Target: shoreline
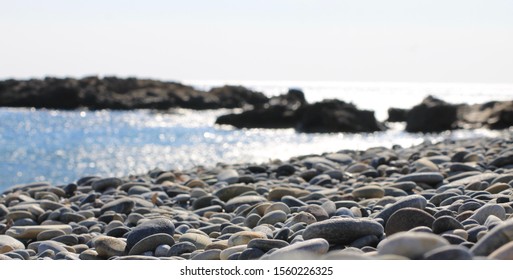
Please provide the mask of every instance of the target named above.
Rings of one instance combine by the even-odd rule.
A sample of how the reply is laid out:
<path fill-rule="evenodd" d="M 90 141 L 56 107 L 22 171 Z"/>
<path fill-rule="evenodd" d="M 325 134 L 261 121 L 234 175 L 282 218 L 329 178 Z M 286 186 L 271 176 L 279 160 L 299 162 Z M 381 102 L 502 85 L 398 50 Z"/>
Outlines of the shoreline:
<path fill-rule="evenodd" d="M 0 259 L 484 259 L 509 259 L 513 254 L 512 236 L 513 190 L 513 141 L 511 133 L 505 137 L 464 140 L 446 140 L 434 144 L 424 143 L 413 147 L 371 148 L 364 151 L 343 150 L 337 153 L 298 156 L 286 161 L 252 165 L 243 163 L 218 165 L 211 169 L 196 168 L 189 170 L 153 170 L 144 175 L 128 178 L 109 178 L 87 177 L 65 186 L 53 186 L 42 183 L 34 183 L 5 190 L 0 199 Z"/>

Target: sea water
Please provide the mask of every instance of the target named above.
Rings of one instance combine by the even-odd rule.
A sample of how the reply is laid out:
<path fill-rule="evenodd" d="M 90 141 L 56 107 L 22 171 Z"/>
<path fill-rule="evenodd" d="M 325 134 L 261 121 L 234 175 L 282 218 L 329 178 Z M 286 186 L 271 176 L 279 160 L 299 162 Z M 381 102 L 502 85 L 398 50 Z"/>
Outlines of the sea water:
<path fill-rule="evenodd" d="M 234 110 L 218 110 L 196 111 L 179 109 L 164 113 L 149 110 L 115 111 L 110 110 L 92 111 L 83 110 L 69 111 L 23 108 L 0 108 L 0 190 L 13 185 L 41 181 L 48 181 L 56 185 L 69 183 L 87 175 L 110 176 L 125 176 L 145 173 L 153 168 L 170 169 L 186 169 L 201 166 L 213 167 L 218 163 L 232 163 L 245 162 L 258 164 L 272 160 L 286 160 L 293 156 L 337 151 L 344 149 L 362 150 L 376 146 L 390 147 L 396 144 L 405 147 L 428 141 L 439 141 L 445 138 L 459 139 L 485 136 L 493 137 L 505 132 L 482 129 L 474 130 L 461 130 L 439 134 L 411 134 L 403 131 L 404 125 L 393 125 L 389 131 L 364 134 L 332 133 L 328 134 L 312 134 L 298 133 L 291 129 L 237 129 L 227 126 L 214 125 L 216 117 Z M 374 110 L 379 120 L 385 120 L 388 107 L 409 108 L 421 102 L 424 97 L 430 94 L 453 103 L 478 103 L 494 100 L 513 100 L 513 85 L 461 84 L 354 83 L 318 82 L 278 82 L 188 81 L 198 88 L 204 89 L 228 83 L 243 85 L 271 96 L 283 93 L 290 87 L 303 89 L 308 101 L 313 102 L 328 98 L 336 98 L 353 103 L 360 108 Z"/>

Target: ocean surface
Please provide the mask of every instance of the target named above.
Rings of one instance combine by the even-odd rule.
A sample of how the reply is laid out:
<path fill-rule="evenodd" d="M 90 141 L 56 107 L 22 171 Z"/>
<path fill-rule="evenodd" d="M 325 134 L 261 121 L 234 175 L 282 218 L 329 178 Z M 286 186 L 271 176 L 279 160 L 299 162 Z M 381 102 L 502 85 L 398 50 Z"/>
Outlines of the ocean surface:
<path fill-rule="evenodd" d="M 247 129 L 239 130 L 226 126 L 214 125 L 216 117 L 232 111 L 226 110 L 194 111 L 179 109 L 166 113 L 147 110 L 123 111 L 79 111 L 37 110 L 29 108 L 0 108 L 0 190 L 14 185 L 46 180 L 56 185 L 69 183 L 87 175 L 110 176 L 126 176 L 132 174 L 141 174 L 155 168 L 168 169 L 185 169 L 200 165 L 213 166 L 220 162 L 227 163 L 247 162 L 260 163 L 278 159 L 285 160 L 297 155 L 333 152 L 344 149 L 362 150 L 370 147 L 400 145 L 404 147 L 419 144 L 425 141 L 439 141 L 446 137 L 456 139 L 485 136 L 494 137 L 504 132 L 481 129 L 469 131 L 462 130 L 428 135 L 404 133 L 404 125 L 394 125 L 389 131 L 369 134 L 311 134 L 297 133 L 292 129 L 273 130 L 267 129 Z M 270 96 L 286 92 L 288 88 L 299 88 L 303 90 L 309 103 L 328 98 L 335 98 L 356 104 L 359 108 L 374 110 L 378 120 L 386 120 L 388 107 L 409 108 L 421 102 L 424 97 L 430 94 L 453 103 L 480 103 L 492 100 L 513 100 L 513 84 L 438 84 L 382 83 L 315 82 L 183 81 L 202 89 L 225 84 L 238 84 L 261 91 Z"/>

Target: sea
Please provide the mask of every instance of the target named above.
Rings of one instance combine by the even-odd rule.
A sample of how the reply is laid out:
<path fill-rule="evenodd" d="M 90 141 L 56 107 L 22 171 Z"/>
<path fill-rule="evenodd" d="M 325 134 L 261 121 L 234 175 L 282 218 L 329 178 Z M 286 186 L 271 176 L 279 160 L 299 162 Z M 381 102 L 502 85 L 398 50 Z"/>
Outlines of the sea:
<path fill-rule="evenodd" d="M 189 169 L 199 166 L 212 167 L 220 163 L 263 163 L 276 160 L 286 160 L 297 155 L 319 154 L 347 149 L 364 150 L 371 147 L 399 145 L 406 147 L 419 144 L 425 141 L 436 142 L 445 139 L 459 139 L 500 136 L 506 131 L 492 131 L 484 129 L 460 130 L 438 134 L 404 133 L 404 124 L 391 124 L 389 131 L 360 134 L 341 133 L 315 134 L 298 133 L 292 129 L 235 129 L 229 126 L 215 125 L 215 117 L 238 110 L 216 110 L 198 111 L 178 109 L 167 112 L 147 110 L 118 111 L 108 110 L 93 111 L 85 110 L 68 111 L 26 108 L 0 108 L 0 190 L 16 185 L 43 181 L 58 185 L 68 184 L 88 175 L 107 176 L 124 176 L 142 174 L 156 168 L 164 170 Z M 387 111 L 389 107 L 410 108 L 419 103 L 429 94 L 452 103 L 481 103 L 493 100 L 513 100 L 513 84 L 403 83 L 261 81 L 181 81 L 200 89 L 206 89 L 227 84 L 244 86 L 271 96 L 285 93 L 290 88 L 302 89 L 309 103 L 327 99 L 338 99 L 353 103 L 360 109 L 374 110 L 377 119 L 383 121 L 387 118 Z"/>

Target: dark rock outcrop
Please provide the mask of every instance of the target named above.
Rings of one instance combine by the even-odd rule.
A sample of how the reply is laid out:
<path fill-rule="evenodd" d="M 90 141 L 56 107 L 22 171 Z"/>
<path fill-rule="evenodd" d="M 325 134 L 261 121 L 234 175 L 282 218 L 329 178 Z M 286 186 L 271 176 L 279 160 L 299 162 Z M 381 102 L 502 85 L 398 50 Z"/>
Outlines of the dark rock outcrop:
<path fill-rule="evenodd" d="M 359 110 L 352 104 L 337 100 L 326 100 L 312 104 L 308 104 L 302 92 L 298 90 L 289 90 L 286 94 L 271 98 L 269 103 L 260 108 L 245 111 L 238 114 L 231 114 L 220 116 L 215 123 L 220 124 L 226 124 L 234 126 L 238 128 L 295 128 L 298 132 L 316 133 L 339 132 L 371 132 L 384 130 L 384 126 L 375 119 L 373 111 Z"/>
<path fill-rule="evenodd" d="M 486 127 L 490 129 L 504 129 L 513 125 L 513 101 L 492 101 L 483 104 L 463 105 L 459 107 L 458 116 L 461 127 L 469 128 Z"/>
<path fill-rule="evenodd" d="M 10 80 L 0 81 L 0 106 L 9 107 L 27 107 L 61 109 L 75 109 L 83 107 L 91 109 L 159 109 L 163 110 L 175 107 L 200 110 L 207 109 L 257 107 L 267 103 L 269 99 L 263 93 L 255 92 L 240 86 L 226 86 L 212 89 L 208 92 L 199 90 L 176 82 L 165 82 L 145 79 L 108 77 L 101 78 L 95 77 L 87 77 L 82 79 L 64 78 L 52 78 L 24 80 Z"/>
<path fill-rule="evenodd" d="M 414 106 L 406 115 L 406 131 L 411 132 L 439 132 L 456 128 L 458 112 L 458 105 L 451 104 L 431 96 L 429 96 L 423 100 L 421 104 Z"/>
<path fill-rule="evenodd" d="M 394 108 L 389 108 L 388 111 L 388 117 L 386 121 L 389 122 L 405 122 L 407 119 L 407 115 L 409 111 L 408 109 Z"/>

